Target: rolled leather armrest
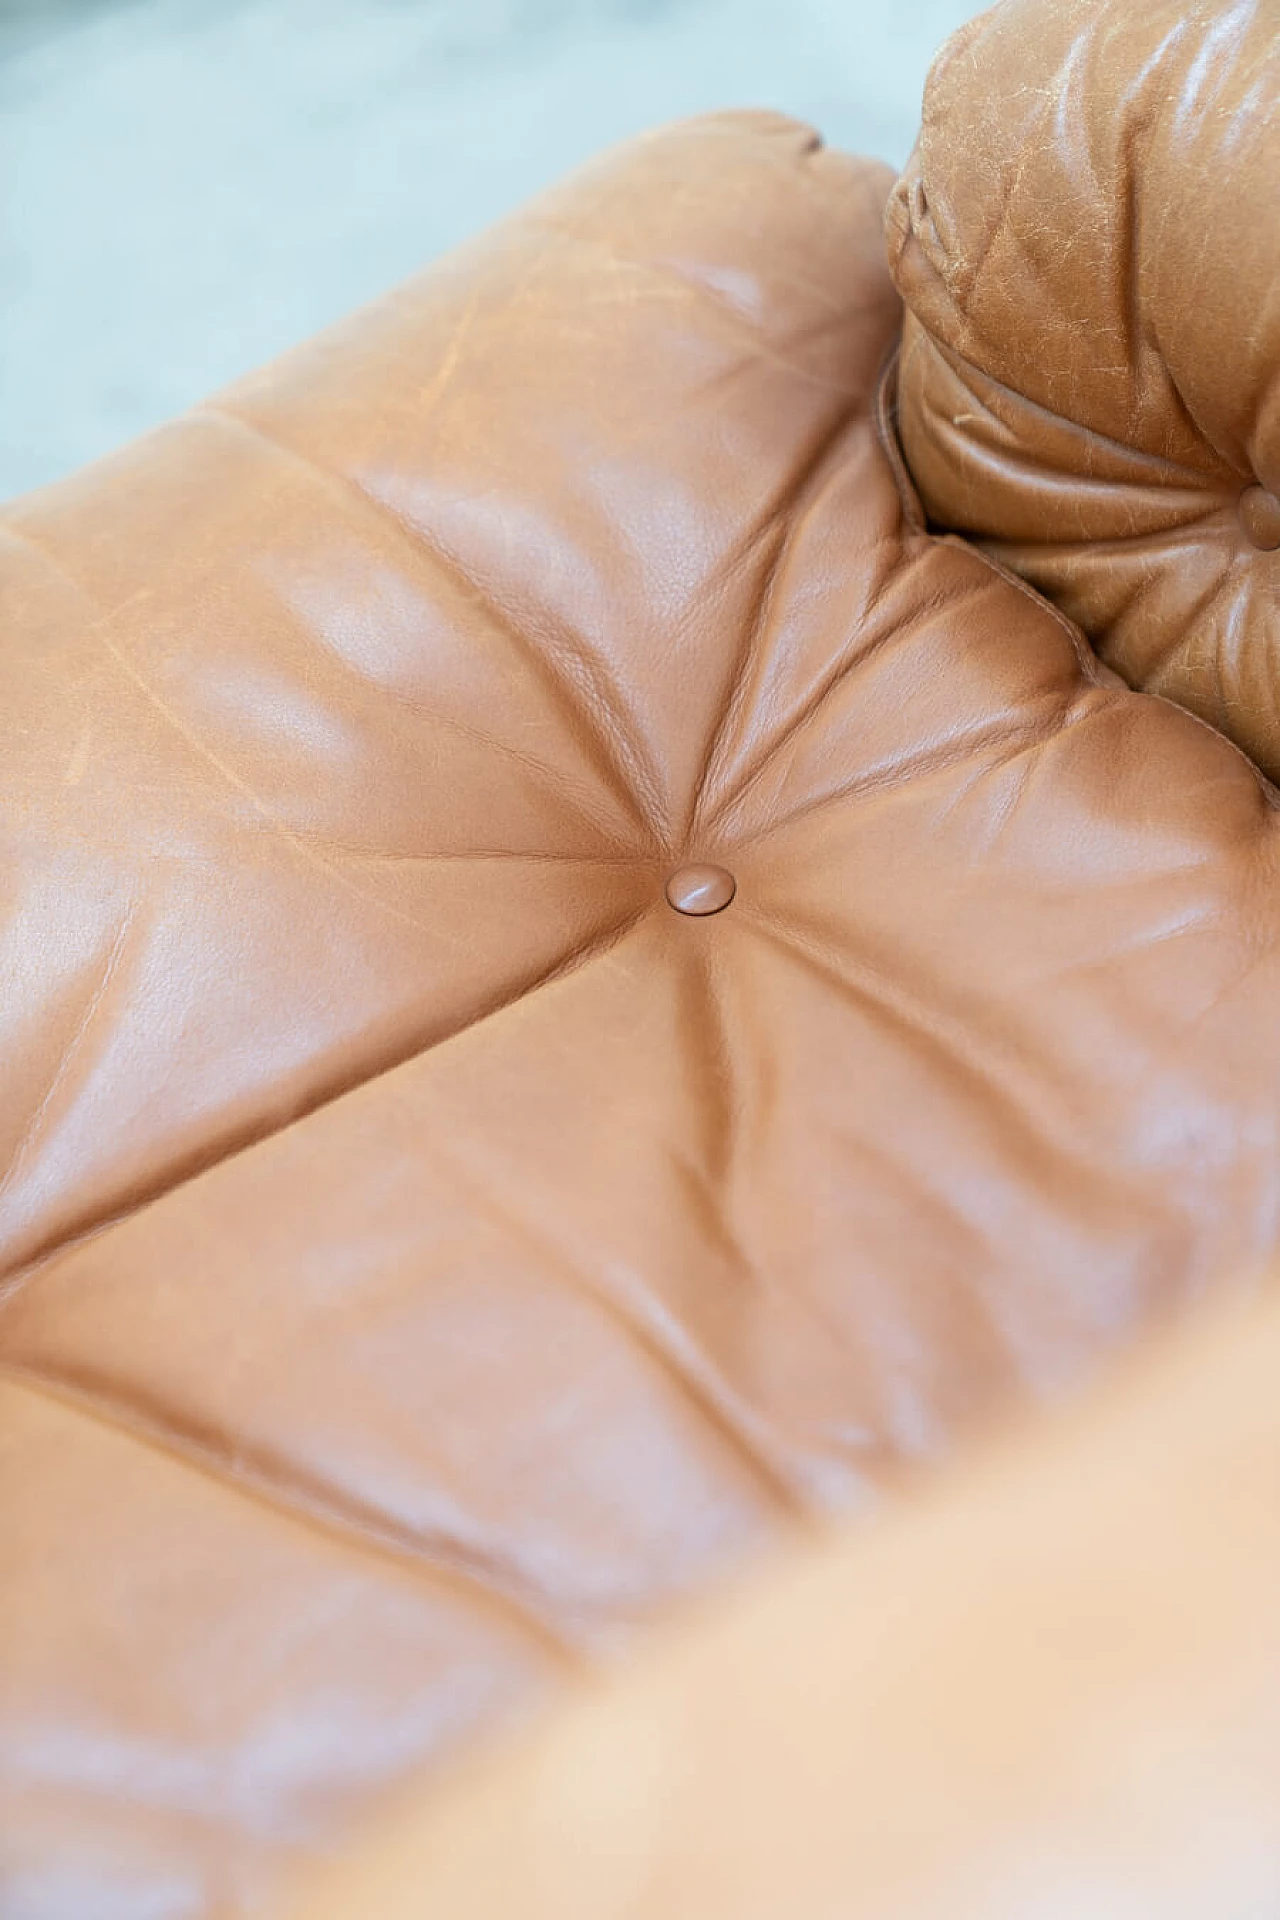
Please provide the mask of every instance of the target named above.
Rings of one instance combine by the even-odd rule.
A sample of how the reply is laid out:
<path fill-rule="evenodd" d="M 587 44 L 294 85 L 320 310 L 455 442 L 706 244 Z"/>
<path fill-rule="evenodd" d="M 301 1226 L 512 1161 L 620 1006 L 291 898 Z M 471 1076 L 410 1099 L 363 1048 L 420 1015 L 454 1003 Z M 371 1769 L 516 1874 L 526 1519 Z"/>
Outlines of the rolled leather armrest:
<path fill-rule="evenodd" d="M 900 379 L 900 432 L 906 458 L 932 521 L 982 541 L 1074 618 L 1130 685 L 1169 696 L 1229 734 L 1274 778 L 1280 767 L 1280 423 L 1280 305 L 1273 297 L 1280 243 L 1273 202 L 1280 161 L 1280 20 L 1274 7 L 1177 0 L 1006 0 L 954 37 L 937 60 L 928 86 L 920 141 L 889 205 L 888 228 L 894 274 L 908 307 Z"/>

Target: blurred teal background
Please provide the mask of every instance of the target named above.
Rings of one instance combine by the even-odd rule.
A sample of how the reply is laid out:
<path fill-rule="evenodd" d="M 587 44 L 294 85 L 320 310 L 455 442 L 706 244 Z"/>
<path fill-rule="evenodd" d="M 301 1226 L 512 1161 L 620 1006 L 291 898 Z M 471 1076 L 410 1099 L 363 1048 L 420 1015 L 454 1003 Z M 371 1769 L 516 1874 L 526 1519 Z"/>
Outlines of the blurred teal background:
<path fill-rule="evenodd" d="M 933 50 L 978 4 L 943 0 L 0 0 L 0 497 L 44 483 L 125 440 L 390 285 L 602 145 L 663 120 L 725 105 L 773 105 L 815 122 L 832 142 L 902 162 L 914 136 L 924 75 Z"/>

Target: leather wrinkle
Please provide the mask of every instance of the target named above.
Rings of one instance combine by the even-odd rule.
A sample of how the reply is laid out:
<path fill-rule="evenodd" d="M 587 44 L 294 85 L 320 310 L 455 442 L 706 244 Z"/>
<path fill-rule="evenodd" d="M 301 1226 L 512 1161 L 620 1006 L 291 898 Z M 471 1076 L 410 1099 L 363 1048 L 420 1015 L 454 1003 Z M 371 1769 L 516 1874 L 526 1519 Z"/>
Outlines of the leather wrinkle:
<path fill-rule="evenodd" d="M 741 1111 L 734 1097 L 733 1050 L 729 1041 L 723 998 L 714 981 L 714 943 L 710 941 L 686 948 L 686 1063 L 696 1063 L 700 1093 L 699 1111 L 704 1115 L 700 1164 L 669 1143 L 663 1149 L 685 1193 L 734 1268 L 762 1295 L 774 1294 L 817 1325 L 824 1338 L 838 1348 L 845 1343 L 844 1329 L 810 1292 L 788 1290 L 754 1262 L 732 1227 L 725 1198 L 740 1151 Z M 794 1491 L 791 1496 L 798 1519 L 804 1520 L 808 1510 Z M 762 915 L 748 911 L 743 920 L 746 932 Z"/>
<path fill-rule="evenodd" d="M 701 769 L 692 791 L 685 832 L 686 844 L 713 826 L 727 809 L 721 802 L 708 817 L 703 814 L 708 784 L 718 770 L 735 723 L 747 709 L 750 699 L 749 676 L 769 635 L 774 604 L 810 518 L 825 501 L 824 469 L 830 458 L 862 416 L 857 408 L 841 409 L 826 431 L 818 435 L 813 450 L 769 510 L 773 539 L 763 577 L 756 590 L 756 605 L 736 654 L 728 692 L 721 703 L 718 718 L 709 738 Z M 835 488 L 845 475 L 834 463 L 825 483 Z"/>
<path fill-rule="evenodd" d="M 1089 704 L 1088 696 L 1078 688 L 1044 696 L 1055 711 L 1050 719 L 1033 719 L 1024 730 L 1011 726 L 993 743 L 994 751 L 988 756 L 973 755 L 976 764 L 970 779 L 943 812 L 944 819 L 958 807 L 978 783 L 988 782 L 1007 774 L 1020 762 L 1017 788 L 997 812 L 993 831 L 987 843 L 988 847 L 993 846 L 1019 805 L 1026 783 L 1037 775 L 1038 766 L 1026 763 L 1030 754 L 1040 755 L 1049 745 L 1059 743 L 1068 733 L 1097 717 L 1097 708 Z"/>
<path fill-rule="evenodd" d="M 0 1200 L 12 1190 L 32 1147 L 39 1138 L 46 1115 L 74 1060 L 95 1023 L 108 995 L 135 924 L 137 911 L 136 901 L 130 900 L 103 964 L 99 981 L 88 997 L 85 1007 L 62 1048 L 44 1093 L 24 1126 L 11 1158 L 0 1174 Z M 0 1311 L 7 1296 L 0 1288 Z"/>
<path fill-rule="evenodd" d="M 0 1276 L 0 1332 L 2 1336 L 4 1310 L 13 1298 L 63 1255 L 70 1253 L 225 1162 L 238 1157 L 352 1093 L 471 1030 L 608 953 L 657 909 L 649 901 L 562 958 L 456 1027 L 360 1071 L 338 1085 L 323 1090 L 282 1123 L 267 1123 L 247 1132 L 232 1144 L 205 1155 L 129 1204 L 43 1249 L 9 1276 Z"/>
<path fill-rule="evenodd" d="M 748 907 L 740 915 L 743 924 L 752 928 L 758 937 L 782 950 L 840 998 L 852 1004 L 860 1013 L 870 1012 L 891 1025 L 911 1046 L 944 1063 L 947 1075 L 976 1090 L 983 1101 L 995 1107 L 1008 1100 L 1003 1089 L 998 1088 L 988 1067 L 966 1056 L 958 1041 L 946 1043 L 934 1015 L 905 1003 L 900 991 L 895 993 L 881 971 L 866 961 L 851 960 L 840 967 L 791 918 Z"/>
<path fill-rule="evenodd" d="M 423 934 L 431 936 L 432 928 L 378 894 L 367 891 L 319 852 L 315 843 L 274 814 L 253 788 L 173 710 L 104 630 L 111 616 L 103 612 L 69 572 L 32 537 L 21 529 L 16 535 L 75 588 L 83 602 L 95 611 L 89 630 L 121 672 L 198 757 L 209 765 L 252 805 L 272 833 L 294 848 L 302 859 L 317 868 L 358 899 Z"/>
<path fill-rule="evenodd" d="M 899 797 L 918 798 L 923 784 L 943 779 L 968 764 L 978 762 L 977 779 L 990 770 L 982 765 L 983 755 L 1006 746 L 1013 753 L 1035 750 L 1048 743 L 1043 721 L 1031 715 L 1022 723 L 1004 719 L 951 736 L 935 748 L 899 755 L 892 764 L 805 803 L 756 838 L 764 840 L 768 832 L 781 831 L 847 799 L 855 799 L 870 804 L 889 804 Z M 953 804 L 958 805 L 970 789 L 962 788 Z"/>
<path fill-rule="evenodd" d="M 704 825 L 710 831 L 744 802 L 787 747 L 794 751 L 799 737 L 821 714 L 833 694 L 889 650 L 914 638 L 921 627 L 981 594 L 982 585 L 968 582 L 957 592 L 935 597 L 888 624 L 869 644 L 861 644 L 861 629 L 871 622 L 888 578 L 893 577 L 895 587 L 900 587 L 905 573 L 898 567 L 884 570 L 873 583 L 869 599 L 855 622 L 848 643 L 808 695 L 748 762 L 739 780 L 720 800 Z M 897 532 L 880 536 L 866 548 L 895 549 L 904 568 L 911 563 Z M 774 828 L 789 824 L 789 817 L 777 819 L 754 837 L 758 840 Z M 911 763 L 907 756 L 900 779 L 910 778 Z"/>
<path fill-rule="evenodd" d="M 777 816 L 755 832 L 735 836 L 734 846 L 743 849 L 759 846 L 774 835 L 785 832 L 830 807 L 853 799 L 871 804 L 895 800 L 905 787 L 918 794 L 922 783 L 941 778 L 1019 733 L 1019 727 L 1003 720 L 986 729 L 978 728 L 915 754 L 903 753 L 892 764 L 825 792 Z M 1027 721 L 1026 730 L 1032 730 L 1036 723 Z"/>
<path fill-rule="evenodd" d="M 1088 537 L 1089 558 L 1104 558 L 1131 563 L 1135 571 L 1143 561 L 1160 563 L 1188 551 L 1202 556 L 1207 547 L 1204 520 L 1222 520 L 1222 539 L 1216 544 L 1224 551 L 1223 572 L 1218 577 L 1218 584 L 1225 580 L 1229 571 L 1249 563 L 1240 555 L 1226 519 L 1226 511 L 1220 504 L 1195 519 L 1148 532 L 1120 535 L 1107 539 Z M 1046 537 L 1042 539 L 1000 539 L 999 551 L 1021 554 L 1033 552 L 1043 558 L 1073 559 L 1081 543 L 1075 540 Z M 1190 618 L 1199 614 L 1212 596 L 1198 593 L 1190 605 Z"/>
<path fill-rule="evenodd" d="M 838 1351 L 847 1346 L 847 1331 L 812 1293 L 786 1291 L 752 1260 L 729 1221 L 724 1204 L 703 1169 L 675 1148 L 666 1148 L 667 1159 L 696 1217 L 705 1224 L 713 1241 L 744 1281 L 762 1296 L 775 1295 L 783 1298 L 788 1309 L 799 1313 L 818 1330 L 832 1349 Z M 813 1525 L 811 1508 L 780 1474 L 777 1481 L 786 1488 L 796 1525 L 803 1527 Z"/>
<path fill-rule="evenodd" d="M 617 1288 L 603 1284 L 589 1272 L 561 1232 L 517 1203 L 509 1189 L 499 1195 L 494 1184 L 478 1176 L 455 1133 L 446 1143 L 435 1139 L 437 1150 L 470 1198 L 543 1261 L 554 1267 L 562 1280 L 568 1277 L 578 1295 L 603 1311 L 647 1357 L 657 1361 L 668 1381 L 677 1387 L 687 1404 L 724 1441 L 779 1511 L 799 1526 L 805 1523 L 807 1509 L 795 1487 L 757 1439 L 717 1377 L 717 1370 L 706 1362 L 690 1333 L 665 1311 L 652 1289 L 623 1297 Z"/>
<path fill-rule="evenodd" d="M 959 534 L 941 534 L 942 543 L 976 557 L 1042 611 L 1052 611 L 1073 638 L 1082 663 L 1087 656 L 1086 676 L 1092 685 L 1105 686 L 1100 671 L 1102 664 L 1078 626 L 1034 588 L 979 542 L 966 540 Z M 1228 733 L 1223 733 L 1191 707 L 1186 707 L 1155 687 L 1132 687 L 1126 685 L 1125 692 L 1137 701 L 1159 701 L 1195 724 L 1246 766 L 1270 812 L 1280 812 L 1280 788 Z"/>
<path fill-rule="evenodd" d="M 1090 646 L 1085 634 L 1063 611 L 1010 569 L 995 555 L 979 544 L 967 541 L 962 536 L 949 534 L 930 534 L 941 544 L 974 557 L 1017 591 L 1043 614 L 1050 614 L 1069 637 L 1084 681 L 1091 687 L 1105 689 L 1107 685 L 1102 663 Z"/>
<path fill-rule="evenodd" d="M 505 862 L 539 865 L 559 864 L 593 868 L 643 868 L 654 865 L 652 856 L 641 853 L 602 854 L 598 855 L 510 848 L 424 849 L 382 849 L 353 844 L 324 835 L 319 837 L 324 845 L 352 859 L 390 865 Z"/>
<path fill-rule="evenodd" d="M 792 505 L 803 488 L 803 480 L 779 488 L 750 526 L 735 543 L 735 552 L 715 570 L 720 581 L 745 573 L 763 546 L 765 551 L 762 577 L 754 589 L 755 610 L 744 624 L 744 635 L 737 652 L 728 693 L 721 701 L 687 799 L 680 829 L 672 838 L 670 856 L 694 842 L 701 828 L 701 810 L 720 744 L 737 712 L 740 678 L 744 665 L 768 616 L 777 579 L 796 535 Z M 702 612 L 701 603 L 675 625 L 673 638 L 682 639 Z M 824 436 L 824 446 L 834 436 Z"/>
<path fill-rule="evenodd" d="M 1083 634 L 1062 611 L 1046 601 L 1031 584 L 1009 569 L 981 544 L 969 541 L 958 535 L 943 535 L 941 541 L 976 557 L 1041 609 L 1052 611 L 1071 634 L 1078 653 L 1083 661 L 1087 652 L 1090 664 L 1086 671 L 1092 685 L 1106 687 L 1099 670 L 1101 665 Z M 1208 733 L 1220 748 L 1226 749 L 1247 768 L 1268 810 L 1273 813 L 1280 811 L 1280 789 L 1234 739 L 1223 733 L 1204 717 L 1155 688 L 1137 688 L 1126 685 L 1126 693 L 1134 699 L 1158 701 Z"/>
<path fill-rule="evenodd" d="M 674 283 L 682 296 L 692 292 L 715 309 L 734 330 L 744 335 L 749 351 L 748 364 L 773 367 L 793 377 L 847 397 L 856 404 L 861 390 L 823 375 L 764 346 L 759 333 L 725 294 L 697 277 L 681 273 L 672 262 L 632 258 L 602 236 L 585 234 L 562 222 L 538 214 L 527 219 L 530 228 L 553 234 L 557 239 L 628 268 L 661 284 L 664 280 Z M 857 313 L 864 309 L 832 309 L 829 314 L 789 333 L 793 343 L 803 347 L 837 330 L 847 332 L 851 312 Z"/>
<path fill-rule="evenodd" d="M 355 499 L 396 527 L 421 559 L 425 558 L 473 600 L 533 669 L 559 709 L 568 718 L 581 745 L 593 750 L 592 761 L 611 793 L 659 846 L 663 836 L 655 833 L 652 808 L 656 805 L 656 776 L 652 770 L 627 765 L 627 754 L 617 751 L 627 732 L 604 696 L 594 689 L 597 705 L 583 704 L 582 691 L 553 666 L 550 654 L 531 645 L 527 633 L 446 547 L 351 475 L 331 469 L 222 404 L 215 407 L 206 402 L 195 414 L 238 428 L 281 457 L 300 465 L 326 486 Z M 575 637 L 574 654 L 589 673 L 603 669 L 582 637 Z M 608 832 L 601 822 L 585 816 L 597 831 Z M 649 791 L 650 809 L 639 797 Z M 627 742 L 628 752 L 634 751 L 634 742 Z"/>
<path fill-rule="evenodd" d="M 1149 332 L 1141 311 L 1140 277 L 1142 197 L 1140 183 L 1147 171 L 1147 160 L 1155 146 L 1170 102 L 1170 89 L 1159 85 L 1161 60 L 1176 47 L 1189 29 L 1187 22 L 1176 23 L 1140 73 L 1136 93 L 1147 95 L 1138 118 L 1125 118 L 1122 134 L 1123 165 L 1125 169 L 1124 215 L 1126 224 L 1124 297 L 1120 305 L 1125 329 L 1125 347 L 1131 365 L 1139 364 L 1142 344 L 1150 344 L 1159 355 L 1161 366 L 1168 374 L 1168 361 L 1154 336 Z M 1185 428 L 1202 441 L 1205 437 L 1194 421 L 1176 381 L 1169 375 L 1166 380 L 1166 398 L 1172 402 Z"/>
<path fill-rule="evenodd" d="M 502 1584 L 495 1571 L 463 1555 L 435 1552 L 408 1529 L 396 1528 L 382 1516 L 328 1487 L 323 1490 L 294 1472 L 287 1479 L 242 1444 L 233 1455 L 193 1429 L 187 1431 L 171 1420 L 157 1420 L 124 1395 L 103 1391 L 50 1368 L 17 1363 L 0 1354 L 0 1380 L 51 1400 L 79 1416 L 106 1427 L 205 1476 L 244 1499 L 263 1505 L 309 1530 L 317 1530 L 346 1547 L 392 1562 L 433 1585 L 445 1584 L 485 1604 L 535 1642 L 561 1666 L 576 1670 L 581 1666 L 581 1650 L 535 1609 L 528 1595 Z"/>
<path fill-rule="evenodd" d="M 425 416 L 446 393 L 461 361 L 463 348 L 474 328 L 476 317 L 483 300 L 483 289 L 478 283 L 470 295 L 450 336 L 449 343 L 427 385 L 419 390 L 416 396 L 417 406 Z"/>
<path fill-rule="evenodd" d="M 1081 628 L 1058 606 L 978 541 L 930 527 L 905 460 L 893 418 L 896 410 L 902 352 L 900 344 L 889 354 L 878 386 L 874 414 L 877 433 L 896 485 L 905 520 L 917 539 L 953 549 L 974 559 L 1015 590 L 1044 616 L 1053 620 L 1068 637 L 1083 679 L 1089 686 L 1104 687 L 1108 685 L 1101 662 Z M 1255 768 L 1266 786 L 1265 777 Z"/>
<path fill-rule="evenodd" d="M 1069 638 L 1086 686 L 1106 688 L 1102 665 L 1083 630 L 1062 609 L 980 541 L 967 539 L 956 533 L 937 533 L 928 529 L 894 424 L 903 348 L 900 343 L 889 351 L 877 390 L 875 417 L 878 435 L 897 486 L 904 513 L 921 537 L 970 555 L 1043 613 L 1049 615 Z M 1260 795 L 1264 810 L 1260 820 L 1260 832 L 1269 824 L 1268 816 L 1280 812 L 1280 789 L 1241 746 L 1193 710 L 1161 693 L 1157 688 L 1125 688 L 1128 698 L 1159 701 L 1210 734 L 1216 743 L 1246 767 Z M 924 333 L 919 329 L 912 347 L 920 344 Z"/>
<path fill-rule="evenodd" d="M 922 328 L 916 328 L 903 356 L 904 368 L 912 358 L 932 352 L 946 365 L 972 405 L 1002 433 L 1010 432 L 974 384 L 975 377 L 1008 399 L 1018 414 L 1077 438 L 1081 446 L 1101 446 L 1126 463 L 1153 471 L 1181 490 L 1203 494 L 1211 491 L 1203 484 L 1205 475 L 1214 475 L 1221 484 L 1209 504 L 1176 525 L 1190 526 L 1218 511 L 1234 497 L 1240 479 L 1253 476 L 1229 462 L 1208 445 L 1198 428 L 1193 429 L 1214 457 L 1214 466 L 1199 469 L 1165 454 L 1157 454 L 1106 434 L 1091 426 L 1061 414 L 999 380 L 949 344 L 938 341 Z M 1063 473 L 1074 488 L 1086 485 L 1100 491 L 1126 492 L 1137 483 L 1130 480 L 1098 481 Z M 1036 455 L 1034 465 L 1047 470 Z"/>
<path fill-rule="evenodd" d="M 873 428 L 881 451 L 887 462 L 898 498 L 903 525 L 914 536 L 928 535 L 928 525 L 922 501 L 906 463 L 900 443 L 897 422 L 900 412 L 900 372 L 903 359 L 902 334 L 901 330 L 886 353 L 875 384 L 871 413 Z"/>
<path fill-rule="evenodd" d="M 688 1037 L 684 1059 L 697 1063 L 700 1091 L 699 1111 L 704 1117 L 700 1164 L 670 1145 L 666 1155 L 686 1194 L 733 1265 L 760 1294 L 783 1294 L 789 1306 L 802 1305 L 807 1317 L 818 1322 L 825 1337 L 840 1346 L 843 1338 L 840 1327 L 809 1294 L 790 1295 L 753 1261 L 732 1226 L 725 1198 L 740 1150 L 741 1108 L 735 1097 L 732 1047 L 729 1040 L 723 1001 L 714 978 L 714 945 L 710 942 L 687 949 Z M 798 1495 L 793 1495 L 798 1516 L 805 1512 Z"/>
<path fill-rule="evenodd" d="M 937 1011 L 943 1004 L 939 995 L 934 1012 L 909 1004 L 875 964 L 850 960 L 845 971 L 792 919 L 745 907 L 740 918 L 847 1003 L 889 1025 L 912 1050 L 943 1070 L 943 1076 L 976 1095 L 984 1110 L 997 1115 L 1000 1132 L 1015 1159 L 1026 1159 L 1026 1147 L 1042 1147 L 1046 1158 L 1058 1165 L 1078 1166 L 1096 1180 L 1099 1173 L 1094 1159 L 1072 1141 L 1047 1137 L 1042 1117 L 1035 1115 L 1011 1082 L 1000 1079 L 990 1061 L 964 1045 L 972 1024 L 960 1016 L 944 1024 Z M 989 1054 L 990 1033 L 981 1037 Z"/>
<path fill-rule="evenodd" d="M 1244 707 L 1244 702 L 1233 702 L 1229 693 L 1224 665 L 1224 653 L 1234 634 L 1234 617 L 1239 605 L 1240 584 L 1237 579 L 1234 598 L 1228 602 L 1224 617 L 1213 623 L 1211 660 L 1214 677 L 1218 712 L 1229 717 L 1234 706 Z M 1226 586 L 1225 577 L 1221 585 Z"/>
<path fill-rule="evenodd" d="M 686 1059 L 695 1062 L 701 1095 L 697 1109 L 702 1125 L 702 1156 L 714 1187 L 722 1190 L 731 1180 L 737 1152 L 738 1105 L 735 1099 L 733 1054 L 726 1028 L 725 1009 L 714 975 L 715 946 L 711 941 L 685 942 L 683 955 L 685 999 L 683 1027 Z"/>
<path fill-rule="evenodd" d="M 744 366 L 773 365 L 791 376 L 811 379 L 824 388 L 849 396 L 850 402 L 817 437 L 811 454 L 781 483 L 773 504 L 761 515 L 762 527 L 749 530 L 740 543 L 747 549 L 771 523 L 776 528 L 773 551 L 758 593 L 757 611 L 745 634 L 730 694 L 723 704 L 679 833 L 669 834 L 663 845 L 673 854 L 706 824 L 700 819 L 705 786 L 715 768 L 717 751 L 738 713 L 739 685 L 765 631 L 776 578 L 802 527 L 804 515 L 795 512 L 814 476 L 861 415 L 861 390 L 817 377 L 799 363 L 767 351 L 730 300 L 698 278 L 680 273 L 671 263 L 637 260 L 600 236 L 586 235 L 565 223 L 543 215 L 531 217 L 529 225 L 577 248 L 585 249 L 658 282 L 674 281 L 683 296 L 691 290 L 748 335 L 749 360 L 725 371 L 719 378 L 739 377 Z M 835 309 L 828 316 L 791 336 L 799 346 L 849 324 L 848 314 Z"/>
<path fill-rule="evenodd" d="M 702 815 L 708 785 L 716 768 L 722 744 L 745 704 L 743 683 L 762 633 L 766 630 L 777 583 L 794 535 L 784 516 L 777 515 L 769 528 L 769 546 L 763 578 L 756 588 L 756 606 L 737 651 L 728 693 L 719 706 L 686 807 L 682 838 L 685 846 L 696 840 L 704 825 Z"/>

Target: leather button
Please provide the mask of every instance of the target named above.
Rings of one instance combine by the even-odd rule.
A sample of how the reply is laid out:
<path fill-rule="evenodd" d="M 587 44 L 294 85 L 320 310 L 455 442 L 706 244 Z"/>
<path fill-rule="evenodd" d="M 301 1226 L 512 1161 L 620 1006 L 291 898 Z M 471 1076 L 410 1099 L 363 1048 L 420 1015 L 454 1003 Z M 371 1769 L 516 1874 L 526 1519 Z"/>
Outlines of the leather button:
<path fill-rule="evenodd" d="M 1262 485 L 1254 485 L 1247 489 L 1240 498 L 1238 510 L 1241 523 L 1252 544 L 1261 551 L 1272 551 L 1280 548 L 1280 499 Z"/>
<path fill-rule="evenodd" d="M 725 868 L 711 864 L 691 864 L 675 871 L 667 881 L 665 891 L 668 902 L 676 911 L 686 915 L 705 916 L 716 914 L 728 906 L 736 893 L 736 880 Z"/>

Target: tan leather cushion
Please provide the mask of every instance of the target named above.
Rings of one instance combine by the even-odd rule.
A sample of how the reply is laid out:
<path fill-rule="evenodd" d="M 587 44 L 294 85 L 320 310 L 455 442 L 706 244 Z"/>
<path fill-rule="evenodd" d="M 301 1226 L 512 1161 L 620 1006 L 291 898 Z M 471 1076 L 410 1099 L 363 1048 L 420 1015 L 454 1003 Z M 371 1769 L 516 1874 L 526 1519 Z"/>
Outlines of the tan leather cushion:
<path fill-rule="evenodd" d="M 6 1077 L 0 1120 L 0 1273 L 12 1270 L 409 1054 L 435 1044 L 611 942 L 652 894 L 649 870 L 687 837 L 687 812 L 765 571 L 788 529 L 791 503 L 850 423 L 866 445 L 871 389 L 899 318 L 877 231 L 889 171 L 811 149 L 809 135 L 766 118 L 706 124 L 608 160 L 349 324 L 109 461 L 0 513 L 5 911 L 0 926 Z"/>
<path fill-rule="evenodd" d="M 1280 1910 L 1280 1302 L 1193 1324 L 1141 1369 L 1128 1370 L 1070 1420 L 1018 1434 L 881 1525 L 768 1567 L 522 1740 L 436 1795 L 420 1791 L 273 1910 L 296 1920 L 879 1920 L 1259 1920 Z"/>
<path fill-rule="evenodd" d="M 779 1527 L 860 1501 L 1015 1397 L 1057 1392 L 1106 1348 L 1272 1244 L 1280 1196 L 1280 825 L 1254 770 L 1185 713 L 1102 682 L 1073 629 L 983 559 L 913 526 L 873 419 L 878 376 L 899 326 L 880 231 L 889 178 L 774 120 L 730 119 L 673 131 L 617 155 L 341 330 L 122 457 L 3 515 L 6 1299 L 1 1315 L 0 1843 L 10 1920 L 238 1915 L 278 1853 L 333 1834 L 358 1805 Z M 737 896 L 709 918 L 674 912 L 664 889 L 691 862 L 730 869 Z"/>
<path fill-rule="evenodd" d="M 1170 696 L 1222 729 L 1274 776 L 1280 770 L 1280 305 L 1275 298 L 1280 246 L 1274 199 L 1280 171 L 1280 5 L 1203 0 L 1007 0 L 958 34 L 939 58 L 928 86 L 919 145 L 890 203 L 889 235 L 896 279 L 910 309 L 903 350 L 900 427 L 906 457 L 933 520 L 981 539 L 1079 621 L 1103 656 L 1132 684 Z"/>

